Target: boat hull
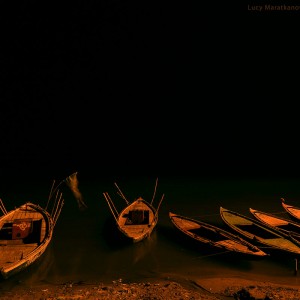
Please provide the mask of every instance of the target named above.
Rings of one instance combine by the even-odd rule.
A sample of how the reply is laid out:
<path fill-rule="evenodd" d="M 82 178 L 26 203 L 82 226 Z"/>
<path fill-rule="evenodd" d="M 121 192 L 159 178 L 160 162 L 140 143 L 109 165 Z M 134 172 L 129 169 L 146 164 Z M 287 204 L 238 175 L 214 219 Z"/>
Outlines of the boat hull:
<path fill-rule="evenodd" d="M 157 213 L 154 207 L 146 201 L 142 199 L 138 199 L 123 209 L 123 210 L 119 215 L 117 222 L 118 230 L 128 239 L 134 243 L 139 242 L 150 236 L 156 225 L 158 221 Z"/>
<path fill-rule="evenodd" d="M 267 247 L 272 250 L 273 254 L 278 251 L 293 255 L 298 257 L 300 254 L 300 248 L 298 244 L 293 241 L 289 235 L 283 233 L 264 225 L 263 223 L 257 220 L 229 210 L 224 208 L 220 207 L 220 214 L 223 221 L 231 228 L 236 232 L 240 234 L 257 245 Z"/>
<path fill-rule="evenodd" d="M 45 251 L 52 238 L 52 233 L 54 225 L 51 217 L 49 213 L 38 205 L 29 202 L 7 213 L 0 218 L 0 270 L 2 278 L 6 279 L 25 269 L 39 259 Z"/>
<path fill-rule="evenodd" d="M 204 246 L 207 248 L 213 249 L 217 251 L 225 251 L 229 253 L 239 254 L 243 256 L 260 257 L 264 257 L 268 255 L 268 254 L 244 239 L 225 230 L 216 226 L 197 220 L 182 216 L 169 212 L 169 217 L 174 227 L 178 229 L 182 234 Z"/>
<path fill-rule="evenodd" d="M 164 193 L 159 202 L 157 207 L 155 208 L 153 204 L 155 198 L 158 180 L 158 177 L 155 184 L 154 193 L 151 202 L 145 200 L 141 197 L 136 198 L 135 200 L 131 202 L 127 200 L 127 199 L 119 187 L 116 183 L 114 183 L 118 191 L 118 195 L 126 202 L 126 206 L 122 210 L 120 214 L 108 192 L 104 192 L 103 195 L 116 222 L 118 230 L 126 240 L 135 243 L 139 242 L 149 237 L 156 226 L 158 221 L 158 212 L 161 204 L 164 198 Z"/>
<path fill-rule="evenodd" d="M 284 209 L 293 219 L 294 220 L 299 222 L 300 220 L 300 207 L 297 207 L 286 203 L 284 199 L 280 199 L 282 200 L 282 206 Z"/>
<path fill-rule="evenodd" d="M 296 222 L 293 221 L 285 218 L 279 217 L 275 215 L 250 208 L 249 210 L 255 218 L 267 226 L 269 226 L 272 228 L 290 236 L 293 241 L 299 245 L 300 245 L 300 223 Z"/>

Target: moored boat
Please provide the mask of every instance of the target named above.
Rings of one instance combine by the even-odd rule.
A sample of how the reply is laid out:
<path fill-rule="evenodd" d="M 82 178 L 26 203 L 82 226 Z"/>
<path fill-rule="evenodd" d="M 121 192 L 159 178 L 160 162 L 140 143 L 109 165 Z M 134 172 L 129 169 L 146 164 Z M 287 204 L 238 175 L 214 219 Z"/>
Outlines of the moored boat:
<path fill-rule="evenodd" d="M 156 180 L 155 190 L 151 202 L 146 201 L 141 197 L 139 197 L 135 200 L 131 202 L 128 201 L 116 183 L 115 184 L 118 190 L 118 194 L 126 203 L 126 205 L 119 214 L 117 209 L 108 192 L 103 193 L 105 200 L 106 200 L 114 218 L 118 229 L 127 239 L 134 243 L 141 241 L 150 236 L 158 221 L 158 215 L 159 209 L 164 197 L 164 193 L 162 196 L 156 209 L 153 205 L 153 202 L 155 198 L 156 190 L 158 181 Z"/>
<path fill-rule="evenodd" d="M 225 223 L 236 232 L 240 234 L 256 245 L 259 245 L 259 247 L 267 247 L 271 250 L 275 250 L 298 256 L 300 253 L 300 246 L 292 240 L 289 235 L 274 229 L 269 226 L 264 225 L 264 224 L 256 219 L 243 215 L 237 212 L 232 211 L 222 207 L 220 207 L 220 214 L 222 219 Z"/>
<path fill-rule="evenodd" d="M 280 217 L 271 213 L 264 212 L 250 208 L 250 211 L 254 217 L 266 225 L 271 227 L 290 236 L 296 243 L 300 244 L 300 223 L 294 221 L 283 217 Z"/>
<path fill-rule="evenodd" d="M 223 229 L 211 224 L 198 220 L 183 216 L 170 212 L 169 213 L 169 217 L 172 223 L 180 232 L 203 245 L 219 251 L 227 251 L 231 253 L 239 254 L 256 257 L 263 257 L 269 255 L 263 251 L 256 246 L 247 241 L 241 237 Z"/>
<path fill-rule="evenodd" d="M 299 221 L 300 221 L 300 207 L 295 206 L 290 204 L 287 204 L 284 198 L 281 198 L 281 202 L 282 206 L 284 209 L 294 220 Z"/>
<path fill-rule="evenodd" d="M 48 198 L 47 204 L 44 208 L 37 204 L 30 202 L 26 202 L 13 210 L 7 211 L 2 200 L 0 198 L 0 208 L 3 214 L 0 218 L 0 273 L 2 279 L 6 279 L 18 273 L 31 265 L 39 259 L 45 252 L 52 239 L 54 229 L 61 212 L 64 202 L 62 193 L 58 187 L 64 182 L 68 182 L 70 176 L 57 185 L 53 182 Z"/>

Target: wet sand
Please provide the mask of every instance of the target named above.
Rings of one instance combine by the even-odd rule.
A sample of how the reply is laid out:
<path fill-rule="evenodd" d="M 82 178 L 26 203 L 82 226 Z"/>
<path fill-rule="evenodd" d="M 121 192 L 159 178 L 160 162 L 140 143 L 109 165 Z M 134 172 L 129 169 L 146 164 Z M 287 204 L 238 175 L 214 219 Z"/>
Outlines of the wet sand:
<path fill-rule="evenodd" d="M 298 299 L 300 290 L 297 285 L 280 284 L 269 281 L 258 281 L 235 277 L 214 278 L 203 278 L 192 281 L 175 281 L 166 279 L 158 280 L 152 280 L 145 282 L 124 282 L 120 279 L 109 283 L 98 282 L 72 282 L 54 285 L 53 284 L 25 285 L 19 284 L 12 288 L 0 290 L 0 299 L 20 299 L 24 300 L 41 299 L 45 299 L 49 300 L 56 299 L 134 299 L 160 300 L 171 299 L 175 300 L 190 299 L 204 299 L 208 300 L 227 299 Z"/>

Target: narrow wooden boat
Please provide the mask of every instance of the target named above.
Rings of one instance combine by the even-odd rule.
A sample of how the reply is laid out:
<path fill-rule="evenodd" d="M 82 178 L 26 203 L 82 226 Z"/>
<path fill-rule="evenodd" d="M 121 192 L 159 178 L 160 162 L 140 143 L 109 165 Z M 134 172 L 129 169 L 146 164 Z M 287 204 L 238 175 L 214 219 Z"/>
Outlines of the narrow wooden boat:
<path fill-rule="evenodd" d="M 52 239 L 53 231 L 64 204 L 64 200 L 61 192 L 58 188 L 60 184 L 69 179 L 67 178 L 56 186 L 54 181 L 49 195 L 47 204 L 45 208 L 31 202 L 27 202 L 11 211 L 7 211 L 1 199 L 0 200 L 0 208 L 3 214 L 0 218 L 0 272 L 2 279 L 6 279 L 25 269 L 39 259 L 43 255 Z"/>
<path fill-rule="evenodd" d="M 270 226 L 266 226 L 261 222 L 256 219 L 249 217 L 243 215 L 233 211 L 220 207 L 220 214 L 223 221 L 231 228 L 235 231 L 254 243 L 259 245 L 259 247 L 269 247 L 270 249 L 283 251 L 287 253 L 296 255 L 300 255 L 300 246 L 295 243 L 290 237 L 289 235 L 274 229 L 270 228 Z"/>
<path fill-rule="evenodd" d="M 162 196 L 156 209 L 153 205 L 153 202 L 155 198 L 155 195 L 158 181 L 156 179 L 156 183 L 154 192 L 153 197 L 151 202 L 146 201 L 142 197 L 138 197 L 137 199 L 130 203 L 126 198 L 116 183 L 115 184 L 118 190 L 118 195 L 126 202 L 126 206 L 119 214 L 109 194 L 106 192 L 103 193 L 104 197 L 107 202 L 109 207 L 116 222 L 117 227 L 122 234 L 132 242 L 135 243 L 141 241 L 150 236 L 158 221 L 158 214 L 159 208 L 164 197 L 164 193 Z"/>
<path fill-rule="evenodd" d="M 270 213 L 264 212 L 250 208 L 250 211 L 254 217 L 266 225 L 270 226 L 290 236 L 294 241 L 300 245 L 300 223 L 292 221 L 292 220 L 282 217 L 280 217 Z"/>
<path fill-rule="evenodd" d="M 169 216 L 175 228 L 176 228 L 185 235 L 196 241 L 197 241 L 204 245 L 217 250 L 228 251 L 228 252 L 241 254 L 249 256 L 262 257 L 269 255 L 263 251 L 256 246 L 237 235 L 235 235 L 230 232 L 216 226 L 206 223 L 202 221 L 178 215 L 169 211 Z"/>
<path fill-rule="evenodd" d="M 281 198 L 282 207 L 284 208 L 284 209 L 294 220 L 299 221 L 300 221 L 300 207 L 294 206 L 290 204 L 287 204 L 284 198 Z"/>

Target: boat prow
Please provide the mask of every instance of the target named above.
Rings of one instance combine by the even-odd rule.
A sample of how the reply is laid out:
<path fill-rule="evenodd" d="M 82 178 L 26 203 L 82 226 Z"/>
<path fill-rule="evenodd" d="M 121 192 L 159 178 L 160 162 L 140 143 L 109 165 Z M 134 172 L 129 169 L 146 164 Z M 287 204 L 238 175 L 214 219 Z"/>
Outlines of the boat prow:
<path fill-rule="evenodd" d="M 295 206 L 293 205 L 287 204 L 284 198 L 281 198 L 281 202 L 282 206 L 287 213 L 295 220 L 300 221 L 300 207 Z"/>

